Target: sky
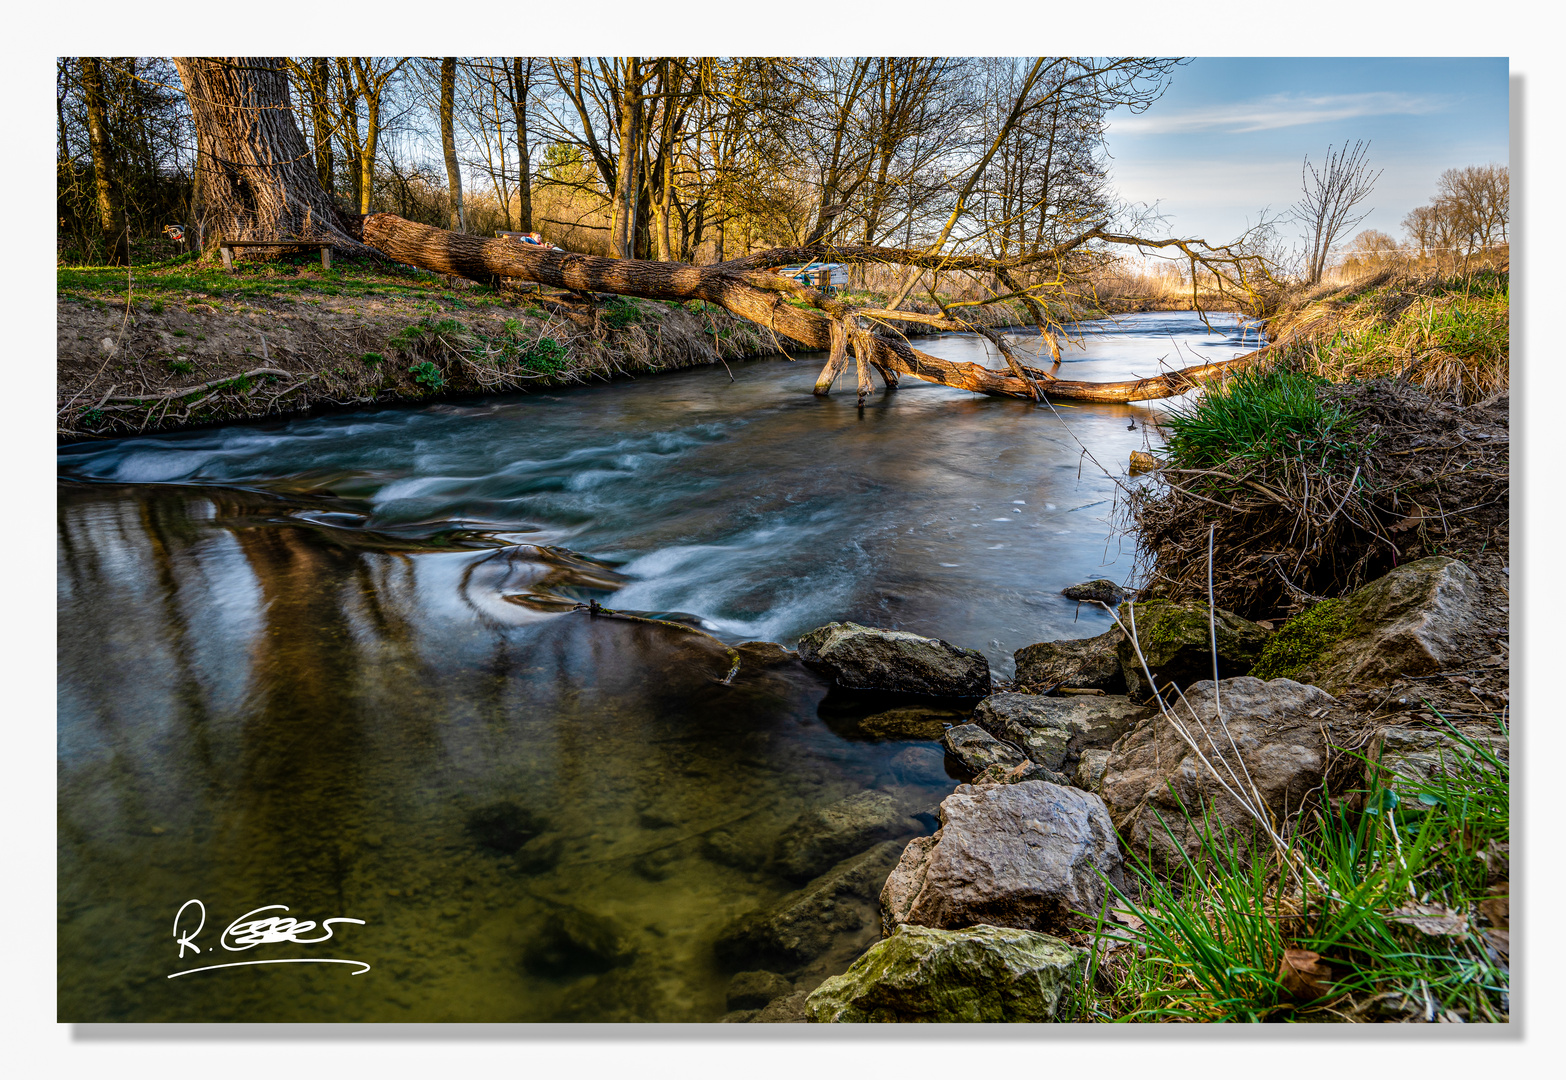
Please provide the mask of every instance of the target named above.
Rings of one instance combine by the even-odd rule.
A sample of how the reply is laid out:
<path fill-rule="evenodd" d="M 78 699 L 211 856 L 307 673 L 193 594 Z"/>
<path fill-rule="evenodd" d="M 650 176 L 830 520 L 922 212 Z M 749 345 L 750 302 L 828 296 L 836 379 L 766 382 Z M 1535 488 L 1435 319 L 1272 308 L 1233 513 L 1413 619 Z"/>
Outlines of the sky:
<path fill-rule="evenodd" d="M 1367 140 L 1370 165 L 1383 171 L 1366 205 L 1372 211 L 1349 235 L 1372 227 L 1404 240 L 1401 221 L 1412 208 L 1431 201 L 1439 174 L 1448 168 L 1508 161 L 1508 62 L 1506 58 L 1198 58 L 1176 69 L 1165 95 L 1139 116 L 1117 109 L 1107 130 L 1113 180 L 1122 199 L 1156 205 L 1170 234 L 1222 243 L 1236 238 L 1266 210 L 1283 214 L 1301 196 L 1301 166 L 1306 155 L 1319 166 L 1330 147 Z M 1298 226 L 1283 226 L 1284 238 L 1298 238 Z"/>

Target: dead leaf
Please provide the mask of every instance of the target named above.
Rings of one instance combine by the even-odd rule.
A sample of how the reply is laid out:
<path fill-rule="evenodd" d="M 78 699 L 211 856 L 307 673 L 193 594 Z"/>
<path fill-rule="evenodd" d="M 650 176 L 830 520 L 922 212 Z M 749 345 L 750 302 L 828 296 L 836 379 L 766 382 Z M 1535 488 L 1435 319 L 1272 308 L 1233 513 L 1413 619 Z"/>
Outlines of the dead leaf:
<path fill-rule="evenodd" d="M 1460 936 L 1466 933 L 1468 928 L 1468 916 L 1464 913 L 1456 912 L 1440 905 L 1412 904 L 1396 910 L 1388 915 L 1389 920 L 1411 926 L 1428 936 Z"/>
<path fill-rule="evenodd" d="M 1331 994 L 1333 990 L 1330 982 L 1331 970 L 1328 965 L 1321 963 L 1320 955 L 1312 951 L 1297 949 L 1286 949 L 1279 965 L 1278 979 L 1286 993 L 1300 1001 L 1313 1001 Z"/>
<path fill-rule="evenodd" d="M 1488 898 L 1479 903 L 1478 910 L 1495 928 L 1502 930 L 1509 930 L 1509 896 L 1502 895 Z"/>

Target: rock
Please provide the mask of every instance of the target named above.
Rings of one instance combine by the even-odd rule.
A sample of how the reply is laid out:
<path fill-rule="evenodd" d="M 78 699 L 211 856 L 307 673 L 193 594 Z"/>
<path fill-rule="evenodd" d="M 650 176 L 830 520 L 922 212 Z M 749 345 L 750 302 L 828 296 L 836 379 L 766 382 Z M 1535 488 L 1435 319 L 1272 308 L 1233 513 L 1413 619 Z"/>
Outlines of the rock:
<path fill-rule="evenodd" d="M 827 979 L 806 1001 L 807 1016 L 811 1022 L 1039 1022 L 1054 1020 L 1084 976 L 1087 954 L 1054 937 L 1026 930 L 985 925 L 949 930 L 902 924 L 892 936 L 876 944 L 842 975 Z"/>
<path fill-rule="evenodd" d="M 989 732 L 1020 747 L 1030 759 L 1050 770 L 1073 772 L 1082 752 L 1090 748 L 1107 748 L 1148 714 L 1144 707 L 1133 705 L 1126 695 L 1051 697 L 1018 693 L 1000 693 L 984 699 L 975 709 L 974 722 Z"/>
<path fill-rule="evenodd" d="M 1088 582 L 1070 586 L 1062 590 L 1062 594 L 1068 599 L 1080 602 L 1097 602 L 1112 606 L 1116 605 L 1127 598 L 1128 592 L 1109 579 L 1096 579 Z"/>
<path fill-rule="evenodd" d="M 1075 772 L 1074 781 L 1075 786 L 1096 794 L 1100 792 L 1101 783 L 1111 751 L 1107 749 L 1089 749 L 1083 751 Z"/>
<path fill-rule="evenodd" d="M 1203 679 L 1212 679 L 1213 658 L 1207 605 L 1194 602 L 1148 601 L 1134 604 L 1136 632 L 1145 660 L 1160 688 L 1171 681 L 1183 689 Z M 1215 617 L 1219 673 L 1225 678 L 1246 674 L 1259 658 L 1269 633 L 1254 623 L 1218 608 Z M 1143 701 L 1153 694 L 1129 637 L 1124 635 L 1116 648 L 1130 697 Z M 1119 620 L 1129 631 L 1133 623 L 1129 604 L 1120 605 Z"/>
<path fill-rule="evenodd" d="M 809 996 L 807 992 L 801 991 L 775 999 L 753 1017 L 750 1022 L 755 1023 L 807 1023 L 807 1001 Z"/>
<path fill-rule="evenodd" d="M 729 1012 L 720 1017 L 718 1023 L 744 1023 L 751 1022 L 760 1010 L 751 1009 L 749 1010 L 738 1010 Z"/>
<path fill-rule="evenodd" d="M 1104 634 L 1086 639 L 1037 643 L 1016 651 L 1014 657 L 1017 683 L 1022 687 L 1041 691 L 1057 686 L 1075 688 L 1102 689 L 1109 693 L 1124 693 L 1127 687 L 1121 668 L 1117 645 L 1124 635 L 1116 626 Z"/>
<path fill-rule="evenodd" d="M 1301 675 L 1333 694 L 1355 686 L 1388 684 L 1401 675 L 1420 675 L 1467 663 L 1470 655 L 1484 655 L 1475 639 L 1480 618 L 1482 592 L 1478 577 L 1462 562 L 1445 557 L 1431 557 L 1401 566 L 1343 599 L 1339 613 L 1345 627 L 1345 637 L 1325 650 L 1313 666 L 1315 676 Z"/>
<path fill-rule="evenodd" d="M 888 841 L 847 860 L 765 909 L 743 916 L 721 934 L 714 947 L 719 960 L 733 967 L 761 967 L 791 969 L 806 963 L 830 949 L 839 935 L 865 929 L 874 934 L 876 896 L 899 855 L 899 844 Z"/>
<path fill-rule="evenodd" d="M 1489 770 L 1494 768 L 1480 752 L 1445 732 L 1400 725 L 1379 728 L 1367 749 L 1366 756 L 1370 762 L 1379 762 L 1382 769 L 1382 782 L 1406 797 L 1411 797 L 1419 790 L 1429 790 L 1431 783 L 1443 775 L 1456 775 L 1471 767 Z M 1509 761 L 1509 746 L 1502 736 L 1465 733 L 1465 738 L 1504 761 Z"/>
<path fill-rule="evenodd" d="M 975 776 L 971 782 L 972 788 L 988 784 L 1002 784 L 1019 783 L 1031 780 L 1042 780 L 1052 783 L 1063 784 L 1067 783 L 1065 777 L 1026 759 L 1020 765 L 1010 766 L 997 763 L 987 767 Z"/>
<path fill-rule="evenodd" d="M 562 833 L 556 832 L 535 837 L 521 846 L 515 854 L 515 863 L 517 870 L 525 874 L 536 875 L 546 873 L 554 868 L 559 862 L 564 852 L 565 838 Z"/>
<path fill-rule="evenodd" d="M 873 738 L 897 740 L 939 741 L 949 725 L 961 722 L 961 715 L 949 710 L 939 710 L 918 706 L 908 706 L 887 710 L 865 718 L 858 723 L 859 731 Z"/>
<path fill-rule="evenodd" d="M 960 788 L 940 804 L 942 828 L 933 836 L 911 841 L 881 893 L 883 932 L 905 923 L 952 929 L 981 923 L 1042 931 L 1065 923 L 1073 912 L 1097 912 L 1105 892 L 1100 872 L 1119 883 L 1122 860 L 1108 813 L 1099 797 L 1070 788 L 1037 780 L 1014 784 Z"/>
<path fill-rule="evenodd" d="M 1009 769 L 1027 760 L 1020 751 L 998 740 L 985 730 L 974 724 L 965 724 L 954 727 L 947 732 L 943 743 L 947 752 L 958 760 L 972 772 L 979 772 L 991 765 L 1000 764 Z"/>
<path fill-rule="evenodd" d="M 931 785 L 949 781 L 943 752 L 932 747 L 908 747 L 893 758 L 889 764 L 889 771 L 894 781 L 900 784 Z"/>
<path fill-rule="evenodd" d="M 749 641 L 734 646 L 734 651 L 739 654 L 742 667 L 765 668 L 784 666 L 798 660 L 798 654 L 776 643 L 768 641 Z"/>
<path fill-rule="evenodd" d="M 523 948 L 523 967 L 531 974 L 557 979 L 570 979 L 591 974 L 597 975 L 631 963 L 636 952 L 615 922 L 573 907 L 550 913 Z"/>
<path fill-rule="evenodd" d="M 546 824 L 539 815 L 509 800 L 503 800 L 475 808 L 468 815 L 465 825 L 466 830 L 480 846 L 511 855 L 546 828 Z"/>
<path fill-rule="evenodd" d="M 799 641 L 799 656 L 807 663 L 830 672 L 837 683 L 847 688 L 903 692 L 946 697 L 982 697 L 990 691 L 989 665 L 981 653 L 907 632 L 865 627 L 851 622 L 834 622 L 806 633 Z"/>
<path fill-rule="evenodd" d="M 726 1007 L 730 1010 L 760 1010 L 776 998 L 793 992 L 792 984 L 784 977 L 774 972 L 762 970 L 736 973 L 730 981 L 726 997 Z"/>
<path fill-rule="evenodd" d="M 1212 681 L 1199 682 L 1185 691 L 1185 697 L 1196 710 L 1196 723 L 1183 703 L 1174 709 L 1213 765 L 1223 768 L 1203 729 L 1215 739 L 1236 774 L 1249 777 L 1276 819 L 1297 811 L 1306 795 L 1320 790 L 1327 755 L 1322 732 L 1325 712 L 1338 703 L 1321 689 L 1280 678 L 1267 682 L 1249 676 L 1223 680 L 1219 687 L 1226 726 L 1245 768 L 1242 772 L 1215 713 Z M 1206 807 L 1211 806 L 1226 833 L 1244 851 L 1261 831 L 1254 821 L 1207 770 L 1165 716 L 1157 714 L 1140 725 L 1114 745 L 1106 764 L 1099 791 L 1122 837 L 1135 850 L 1151 855 L 1156 865 L 1179 858 L 1179 849 L 1194 856 L 1200 849 L 1199 832 L 1188 820 L 1202 823 Z"/>
<path fill-rule="evenodd" d="M 784 830 L 773 847 L 771 868 L 781 876 L 799 882 L 809 881 L 850 855 L 860 852 L 874 843 L 915 830 L 895 797 L 884 792 L 871 790 L 858 792 L 837 801 L 806 811 Z"/>

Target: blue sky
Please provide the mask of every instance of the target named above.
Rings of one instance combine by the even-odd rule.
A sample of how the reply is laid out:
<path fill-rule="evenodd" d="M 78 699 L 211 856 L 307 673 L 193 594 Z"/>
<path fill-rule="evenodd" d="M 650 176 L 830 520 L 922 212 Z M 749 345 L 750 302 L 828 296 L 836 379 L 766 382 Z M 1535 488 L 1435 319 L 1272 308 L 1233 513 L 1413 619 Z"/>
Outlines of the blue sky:
<path fill-rule="evenodd" d="M 1123 199 L 1158 204 L 1171 234 L 1219 243 L 1233 239 L 1267 207 L 1280 214 L 1299 198 L 1302 158 L 1320 163 L 1329 146 L 1367 139 L 1372 167 L 1384 170 L 1367 205 L 1375 209 L 1354 231 L 1376 227 L 1402 240 L 1401 221 L 1411 208 L 1431 200 L 1438 175 L 1448 167 L 1508 161 L 1508 63 L 1506 58 L 1198 58 L 1177 69 L 1166 94 L 1141 116 L 1119 111 L 1112 117 L 1108 137 L 1114 183 Z M 1285 225 L 1284 234 L 1292 238 L 1299 230 Z"/>

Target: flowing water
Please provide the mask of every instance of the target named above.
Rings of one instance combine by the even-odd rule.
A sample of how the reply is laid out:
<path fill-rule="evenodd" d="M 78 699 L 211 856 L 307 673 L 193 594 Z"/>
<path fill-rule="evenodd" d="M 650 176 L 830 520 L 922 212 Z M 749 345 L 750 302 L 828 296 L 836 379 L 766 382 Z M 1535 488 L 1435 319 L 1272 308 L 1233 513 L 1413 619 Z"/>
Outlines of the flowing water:
<path fill-rule="evenodd" d="M 1109 619 L 1059 596 L 1066 584 L 1129 572 L 1132 550 L 1109 533 L 1115 474 L 1148 440 L 1149 405 L 1042 408 L 908 380 L 857 409 L 850 389 L 822 401 L 809 394 L 821 356 L 704 368 L 611 385 L 78 445 L 59 451 L 59 1007 L 61 1020 L 697 1020 L 721 1016 L 730 972 L 712 948 L 725 926 L 793 889 L 765 859 L 801 812 L 870 788 L 893 793 L 907 814 L 898 841 L 932 827 L 930 812 L 958 779 L 935 752 L 941 722 L 961 722 L 972 703 L 910 704 L 830 690 L 824 678 L 772 650 L 727 648 L 751 640 L 784 643 L 833 618 L 916 631 L 982 650 L 1003 677 L 1015 649 L 1036 641 L 1101 633 Z M 1166 312 L 1083 326 L 1061 377 L 1116 380 L 1236 355 L 1258 344 L 1237 321 Z M 224 928 L 258 918 L 348 919 L 317 945 Z M 805 988 L 876 938 L 872 911 L 814 964 L 787 971 Z M 982 341 L 954 335 L 918 343 L 939 356 L 987 361 Z M 606 618 L 578 609 L 588 600 L 647 619 Z"/>

